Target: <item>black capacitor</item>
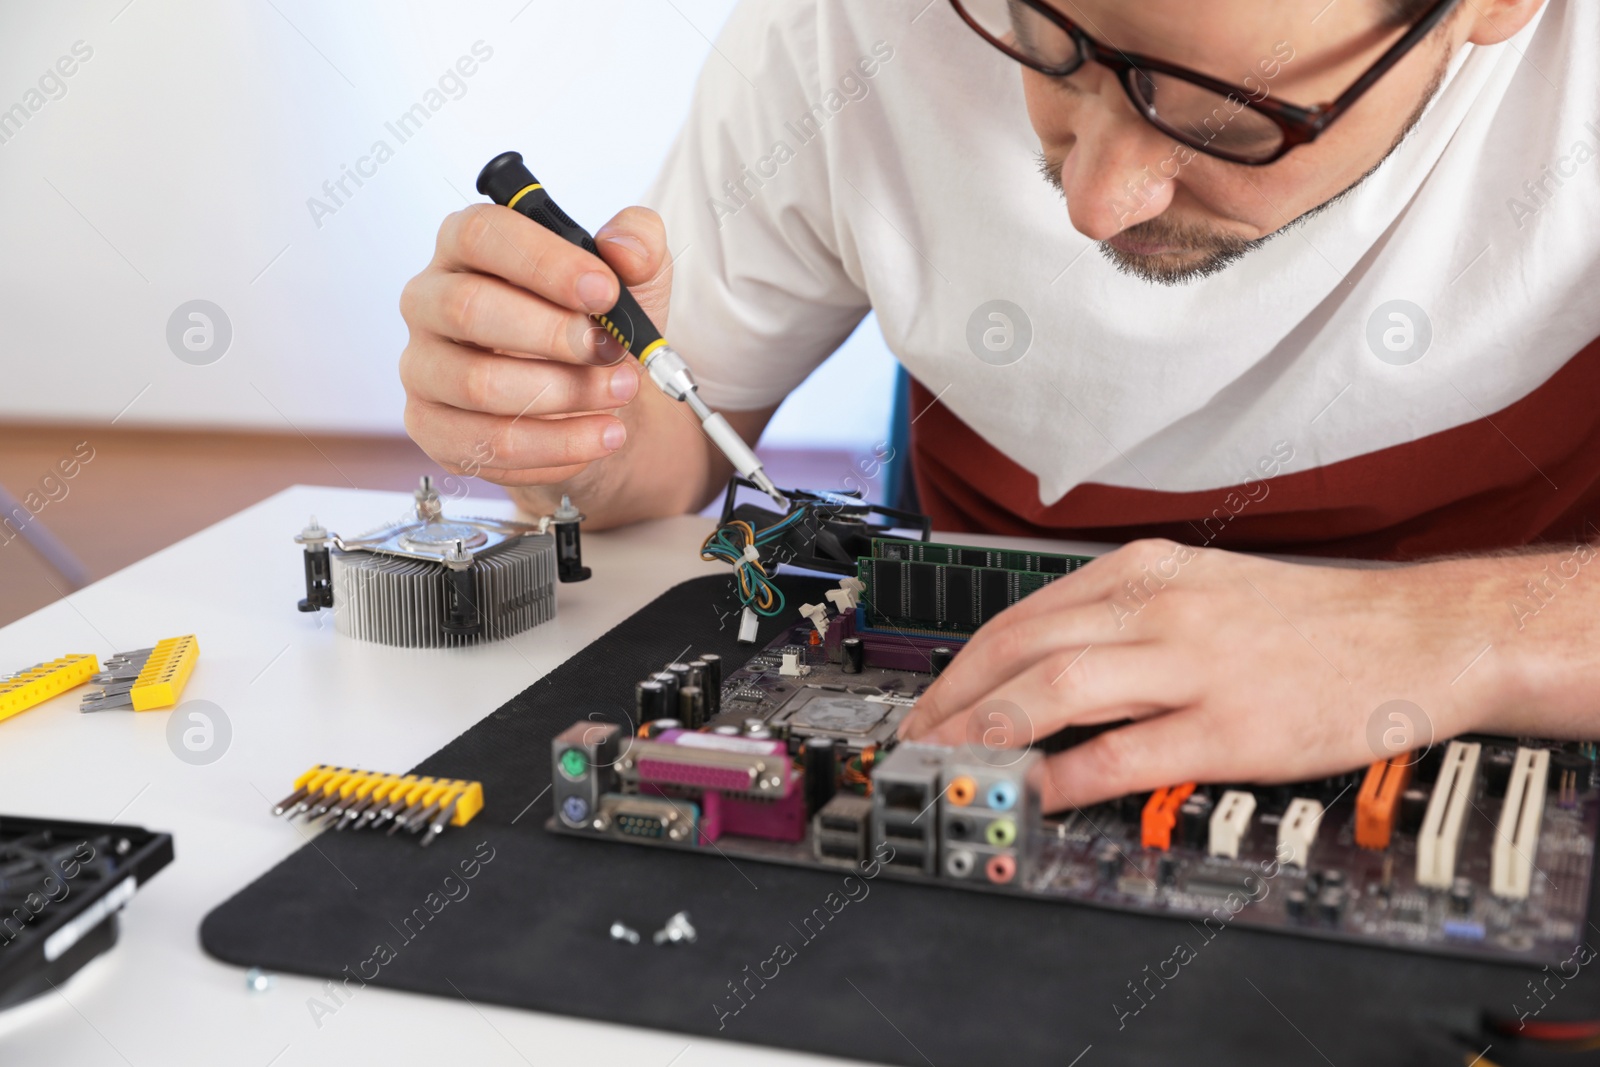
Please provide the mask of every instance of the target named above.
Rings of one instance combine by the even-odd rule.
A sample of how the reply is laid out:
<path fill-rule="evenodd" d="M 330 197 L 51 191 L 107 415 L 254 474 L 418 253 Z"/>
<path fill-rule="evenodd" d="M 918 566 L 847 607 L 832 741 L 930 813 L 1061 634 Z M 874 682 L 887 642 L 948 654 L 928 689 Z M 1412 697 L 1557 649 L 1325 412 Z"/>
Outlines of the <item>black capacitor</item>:
<path fill-rule="evenodd" d="M 949 647 L 941 646 L 930 650 L 929 658 L 932 671 L 935 676 L 942 674 L 952 661 L 955 654 Z"/>
<path fill-rule="evenodd" d="M 647 724 L 647 734 L 648 738 L 654 738 L 669 730 L 681 729 L 683 725 L 680 721 L 674 718 L 663 718 L 654 720 Z"/>
<path fill-rule="evenodd" d="M 651 679 L 661 683 L 667 691 L 666 699 L 667 705 L 675 715 L 678 704 L 678 692 L 680 685 L 678 676 L 668 671 L 663 671 L 652 674 Z"/>
<path fill-rule="evenodd" d="M 1308 899 L 1306 891 L 1299 888 L 1289 889 L 1285 896 L 1285 910 L 1291 918 L 1299 919 L 1304 917 L 1307 909 Z"/>
<path fill-rule="evenodd" d="M 697 659 L 703 665 L 704 675 L 703 687 L 705 690 L 708 719 L 721 713 L 722 681 L 723 681 L 722 658 L 718 654 L 704 654 Z"/>
<path fill-rule="evenodd" d="M 1403 792 L 1400 799 L 1399 825 L 1402 830 L 1409 833 L 1416 833 L 1423 823 L 1430 800 L 1430 790 L 1412 786 Z"/>
<path fill-rule="evenodd" d="M 1450 910 L 1454 915 L 1463 916 L 1469 914 L 1472 907 L 1474 892 L 1473 884 L 1469 880 L 1462 878 L 1454 879 L 1449 892 L 1449 902 Z"/>
<path fill-rule="evenodd" d="M 1342 887 L 1324 888 L 1318 895 L 1317 904 L 1319 913 L 1323 920 L 1332 924 L 1337 924 L 1341 917 L 1347 901 L 1347 893 Z"/>
<path fill-rule="evenodd" d="M 636 684 L 636 714 L 638 723 L 643 724 L 662 718 L 671 716 L 673 709 L 669 708 L 666 699 L 667 694 L 664 684 L 653 679 L 647 679 Z"/>
<path fill-rule="evenodd" d="M 862 672 L 864 667 L 864 643 L 860 637 L 848 637 L 841 640 L 842 666 L 843 672 L 849 674 L 858 674 Z"/>
<path fill-rule="evenodd" d="M 689 729 L 698 729 L 705 724 L 705 707 L 703 690 L 696 686 L 684 686 L 679 689 L 679 717 Z"/>
<path fill-rule="evenodd" d="M 1179 837 L 1184 846 L 1197 849 L 1204 848 L 1209 841 L 1209 825 L 1214 806 L 1210 798 L 1196 793 L 1186 800 L 1179 810 Z"/>
<path fill-rule="evenodd" d="M 672 674 L 677 678 L 680 689 L 685 686 L 691 684 L 689 679 L 690 669 L 688 664 L 684 662 L 673 662 L 666 665 L 665 671 Z"/>
<path fill-rule="evenodd" d="M 1177 861 L 1175 857 L 1169 854 L 1162 854 L 1158 860 L 1158 882 L 1164 886 L 1172 886 L 1176 884 L 1177 876 Z"/>
<path fill-rule="evenodd" d="M 688 662 L 687 683 L 695 686 L 704 689 L 705 665 L 703 661 L 696 659 Z"/>
<path fill-rule="evenodd" d="M 1436 782 L 1442 765 L 1446 749 L 1445 745 L 1436 745 L 1425 751 L 1419 756 L 1412 755 L 1415 760 L 1412 777 L 1413 782 L 1422 785 L 1431 785 Z"/>
<path fill-rule="evenodd" d="M 828 738 L 809 738 L 804 746 L 804 770 L 807 793 L 808 811 L 815 813 L 837 793 L 837 773 L 838 765 L 835 742 Z"/>
<path fill-rule="evenodd" d="M 1515 751 L 1502 748 L 1489 750 L 1484 753 L 1480 763 L 1484 784 L 1485 796 L 1491 798 L 1501 798 L 1505 796 L 1514 767 Z"/>
<path fill-rule="evenodd" d="M 1096 850 L 1095 857 L 1100 880 L 1107 883 L 1114 883 L 1121 874 L 1124 860 L 1121 850 L 1112 842 L 1107 841 Z"/>
<path fill-rule="evenodd" d="M 1319 884 L 1321 888 L 1343 888 L 1345 884 L 1345 875 L 1342 870 L 1334 868 L 1325 868 L 1320 875 Z"/>

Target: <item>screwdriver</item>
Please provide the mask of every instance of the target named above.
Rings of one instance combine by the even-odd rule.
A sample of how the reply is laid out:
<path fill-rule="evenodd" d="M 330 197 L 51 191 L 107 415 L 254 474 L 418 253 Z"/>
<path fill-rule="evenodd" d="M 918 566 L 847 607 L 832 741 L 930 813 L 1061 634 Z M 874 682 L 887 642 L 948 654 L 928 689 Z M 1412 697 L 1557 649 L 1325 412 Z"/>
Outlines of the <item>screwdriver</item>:
<path fill-rule="evenodd" d="M 619 298 L 611 310 L 591 316 L 627 351 L 636 357 L 662 392 L 674 400 L 686 403 L 700 422 L 703 430 L 739 473 L 787 511 L 789 503 L 771 482 L 757 456 L 721 414 L 714 412 L 699 396 L 697 386 L 685 361 L 663 338 L 627 288 L 620 287 Z M 481 171 L 475 187 L 498 204 L 514 209 L 572 244 L 599 256 L 593 237 L 559 207 L 525 165 L 521 154 L 512 150 L 496 156 Z"/>

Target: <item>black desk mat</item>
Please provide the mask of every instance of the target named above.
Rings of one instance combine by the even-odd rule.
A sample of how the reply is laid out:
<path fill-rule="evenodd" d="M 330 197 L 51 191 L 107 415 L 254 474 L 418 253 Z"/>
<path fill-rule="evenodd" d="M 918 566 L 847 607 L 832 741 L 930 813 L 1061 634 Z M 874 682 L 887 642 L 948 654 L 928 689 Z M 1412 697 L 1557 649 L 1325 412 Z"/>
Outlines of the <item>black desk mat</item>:
<path fill-rule="evenodd" d="M 713 576 L 678 585 L 424 761 L 417 772 L 483 780 L 489 805 L 468 827 L 451 829 L 427 851 L 399 837 L 325 832 L 210 913 L 199 929 L 204 950 L 224 962 L 547 1012 L 914 1067 L 1005 1064 L 1062 1067 L 1171 1062 L 1401 1064 L 1464 1063 L 1446 1035 L 1486 1009 L 1505 1016 L 1536 1006 L 1529 980 L 1557 981 L 1533 969 L 1469 963 L 1228 928 L 1212 935 L 1185 922 L 875 880 L 846 888 L 841 875 L 548 834 L 550 739 L 590 713 L 609 722 L 631 703 L 633 682 L 686 650 L 720 653 L 733 670 L 776 632 L 769 622 L 755 647 L 738 646 L 711 605 L 725 600 L 727 579 Z M 1600 993 L 1594 966 L 1551 995 L 1540 1019 L 1594 1016 Z M 654 947 L 649 935 L 678 910 L 689 910 L 699 935 L 694 945 Z M 820 600 L 825 581 L 787 576 L 779 580 L 791 604 Z M 612 941 L 608 928 L 618 919 L 642 933 L 641 945 Z"/>

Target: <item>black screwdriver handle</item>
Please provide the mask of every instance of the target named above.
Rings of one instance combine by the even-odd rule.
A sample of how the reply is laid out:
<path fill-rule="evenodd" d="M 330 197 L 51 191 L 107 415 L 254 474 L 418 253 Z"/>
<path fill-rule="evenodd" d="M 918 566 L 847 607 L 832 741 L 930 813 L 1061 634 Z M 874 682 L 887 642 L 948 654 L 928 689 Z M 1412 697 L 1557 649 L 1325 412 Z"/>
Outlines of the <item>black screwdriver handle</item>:
<path fill-rule="evenodd" d="M 527 168 L 519 152 L 509 151 L 498 155 L 484 167 L 477 180 L 477 190 L 497 203 L 519 212 L 568 242 L 598 256 L 597 247 L 592 236 L 564 212 Z M 591 316 L 625 349 L 646 363 L 666 342 L 628 289 L 620 286 L 619 299 L 610 311 Z"/>

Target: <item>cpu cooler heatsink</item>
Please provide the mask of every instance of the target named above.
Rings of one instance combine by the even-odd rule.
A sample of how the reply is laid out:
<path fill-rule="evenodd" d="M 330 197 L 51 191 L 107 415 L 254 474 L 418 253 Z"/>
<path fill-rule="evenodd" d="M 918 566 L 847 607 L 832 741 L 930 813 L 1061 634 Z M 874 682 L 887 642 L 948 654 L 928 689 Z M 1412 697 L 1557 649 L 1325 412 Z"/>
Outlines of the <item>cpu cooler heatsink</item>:
<path fill-rule="evenodd" d="M 551 520 L 533 524 L 481 518 L 446 518 L 430 480 L 425 477 L 416 495 L 416 518 L 379 528 L 359 538 L 343 538 L 322 528 L 315 520 L 295 539 L 305 547 L 306 598 L 299 602 L 302 611 L 332 608 L 336 632 L 357 639 L 406 648 L 456 647 L 507 638 L 553 618 L 556 612 L 555 584 L 562 574 Z"/>

